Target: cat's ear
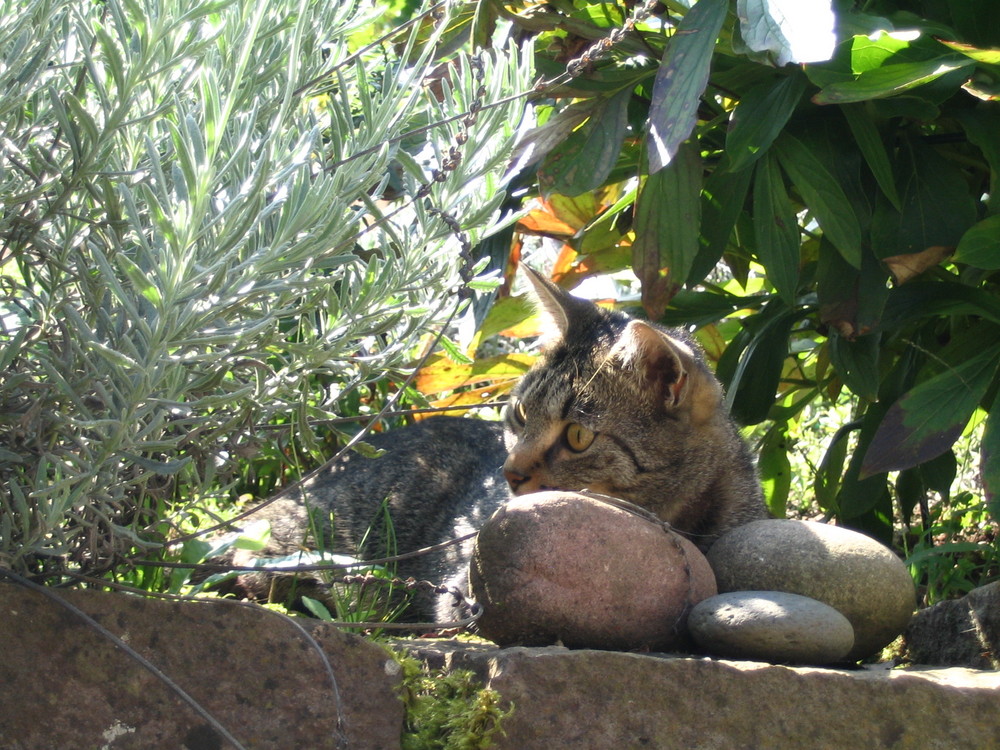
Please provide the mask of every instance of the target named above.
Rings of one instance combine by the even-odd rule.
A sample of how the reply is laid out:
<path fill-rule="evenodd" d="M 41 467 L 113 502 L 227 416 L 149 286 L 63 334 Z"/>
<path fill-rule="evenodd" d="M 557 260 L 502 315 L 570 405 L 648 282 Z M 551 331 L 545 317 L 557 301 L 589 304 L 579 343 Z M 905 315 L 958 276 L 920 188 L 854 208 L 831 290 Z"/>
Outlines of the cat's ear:
<path fill-rule="evenodd" d="M 669 409 L 687 409 L 695 423 L 702 422 L 717 412 L 721 397 L 721 388 L 688 344 L 642 321 L 632 319 L 624 330 L 612 353 L 624 369 L 633 372 L 640 380 L 641 390 L 654 394 Z"/>
<path fill-rule="evenodd" d="M 540 273 L 525 264 L 520 265 L 532 287 L 532 295 L 541 319 L 541 344 L 543 349 L 549 348 L 565 337 L 573 320 L 590 311 L 591 303 L 575 298 L 564 291 Z"/>

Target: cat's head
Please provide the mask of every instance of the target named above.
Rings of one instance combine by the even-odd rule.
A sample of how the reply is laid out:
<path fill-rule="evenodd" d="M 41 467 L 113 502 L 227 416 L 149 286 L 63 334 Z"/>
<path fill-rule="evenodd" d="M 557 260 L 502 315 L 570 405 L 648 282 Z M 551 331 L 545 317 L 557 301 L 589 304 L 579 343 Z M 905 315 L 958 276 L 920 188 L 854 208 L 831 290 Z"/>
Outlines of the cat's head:
<path fill-rule="evenodd" d="M 515 495 L 547 489 L 591 490 L 620 497 L 650 507 L 649 494 L 657 492 L 675 493 L 698 482 L 697 468 L 707 459 L 698 441 L 717 432 L 719 422 L 728 423 L 721 406 L 721 389 L 691 338 L 569 295 L 531 269 L 525 267 L 543 322 L 543 355 L 517 386 L 505 411 L 508 457 L 503 471 Z"/>

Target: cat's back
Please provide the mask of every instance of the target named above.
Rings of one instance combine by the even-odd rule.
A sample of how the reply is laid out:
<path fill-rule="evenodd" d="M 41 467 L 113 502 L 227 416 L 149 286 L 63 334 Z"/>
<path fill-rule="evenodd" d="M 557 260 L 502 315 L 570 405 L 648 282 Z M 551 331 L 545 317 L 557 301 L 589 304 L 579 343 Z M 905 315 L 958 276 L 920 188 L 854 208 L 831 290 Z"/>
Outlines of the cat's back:
<path fill-rule="evenodd" d="M 408 426 L 368 436 L 364 441 L 382 453 L 374 459 L 353 451 L 322 466 L 302 483 L 300 490 L 308 505 L 321 512 L 329 512 L 335 519 L 336 535 L 350 547 L 360 547 L 363 538 L 382 548 L 384 532 L 392 534 L 397 551 L 406 552 L 441 542 L 470 531 L 475 531 L 508 495 L 500 470 L 506 457 L 502 424 L 472 418 L 432 417 Z M 391 517 L 391 529 L 383 529 L 386 509 Z"/>

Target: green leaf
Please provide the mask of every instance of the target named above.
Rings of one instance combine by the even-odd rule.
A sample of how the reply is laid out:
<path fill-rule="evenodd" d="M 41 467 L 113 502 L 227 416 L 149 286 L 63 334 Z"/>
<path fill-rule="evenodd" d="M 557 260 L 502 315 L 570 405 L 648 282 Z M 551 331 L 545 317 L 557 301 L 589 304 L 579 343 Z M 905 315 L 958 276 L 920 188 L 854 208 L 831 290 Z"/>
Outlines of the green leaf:
<path fill-rule="evenodd" d="M 994 400 L 993 406 L 987 419 L 981 443 L 980 469 L 982 484 L 990 512 L 995 521 L 1000 521 L 1000 398 Z"/>
<path fill-rule="evenodd" d="M 743 96 L 732 112 L 729 129 L 726 138 L 726 154 L 729 160 L 729 169 L 735 172 L 748 166 L 764 154 L 784 127 L 799 101 L 806 85 L 806 78 L 800 74 L 794 74 L 754 87 Z"/>
<path fill-rule="evenodd" d="M 718 361 L 717 374 L 727 390 L 726 405 L 738 423 L 745 425 L 757 424 L 765 419 L 774 403 L 785 360 L 788 355 L 788 339 L 792 325 L 801 313 L 788 306 L 779 298 L 772 298 L 758 314 L 743 319 L 744 328 L 734 338 Z"/>
<path fill-rule="evenodd" d="M 826 86 L 812 98 L 816 104 L 842 104 L 888 97 L 930 82 L 948 73 L 973 65 L 974 61 L 965 57 L 953 55 L 919 62 L 891 64 L 863 72 L 854 80 L 835 83 Z"/>
<path fill-rule="evenodd" d="M 767 506 L 772 516 L 779 518 L 785 518 L 787 501 L 791 485 L 792 470 L 788 455 L 787 423 L 777 422 L 767 432 L 762 442 L 758 457 L 758 468 Z"/>
<path fill-rule="evenodd" d="M 817 503 L 822 510 L 829 512 L 839 512 L 837 501 L 848 450 L 850 433 L 857 429 L 858 425 L 853 423 L 837 430 L 829 442 L 826 450 L 814 477 L 813 488 Z"/>
<path fill-rule="evenodd" d="M 851 391 L 869 401 L 873 401 L 878 397 L 879 376 L 878 367 L 881 337 L 877 334 L 870 334 L 851 340 L 842 336 L 831 334 L 828 340 L 830 348 L 831 361 L 838 375 Z"/>
<path fill-rule="evenodd" d="M 798 288 L 800 235 L 795 213 L 788 199 L 782 176 L 775 158 L 768 155 L 758 162 L 754 187 L 754 230 L 758 257 L 765 269 L 768 279 L 789 305 L 794 305 Z"/>
<path fill-rule="evenodd" d="M 906 469 L 929 460 L 950 449 L 991 384 L 1000 362 L 1000 344 L 994 343 L 984 349 L 977 355 L 914 387 L 889 408 L 865 454 L 862 470 L 862 477 L 889 471 Z"/>
<path fill-rule="evenodd" d="M 635 213 L 635 240 L 632 247 L 633 269 L 642 284 L 643 302 L 652 317 L 658 318 L 669 299 L 668 287 L 678 287 L 686 281 L 692 264 L 699 248 L 700 200 L 702 169 L 700 154 L 694 144 L 684 144 L 667 167 L 648 176 L 638 198 Z"/>
<path fill-rule="evenodd" d="M 897 191 L 889 158 L 883 142 L 873 121 L 862 104 L 847 104 L 841 108 L 848 122 L 851 132 L 880 188 L 895 208 L 900 211 L 901 203 Z"/>
<path fill-rule="evenodd" d="M 1000 139 L 995 136 L 1000 130 L 1000 113 L 992 109 L 976 109 L 964 109 L 956 112 L 955 116 L 961 124 L 969 141 L 979 148 L 989 167 L 991 188 L 987 204 L 991 213 L 1000 213 L 1000 190 L 997 189 L 1000 184 Z"/>
<path fill-rule="evenodd" d="M 976 208 L 965 177 L 960 169 L 951 161 L 942 157 L 937 150 L 918 141 L 907 140 L 902 143 L 897 156 L 895 182 L 899 186 L 902 211 L 896 211 L 884 200 L 877 200 L 872 224 L 871 243 L 879 258 L 913 254 L 937 247 L 955 247 L 975 220 Z"/>
<path fill-rule="evenodd" d="M 836 41 L 834 30 L 836 20 L 829 0 L 798 0 L 794 2 L 776 3 L 765 0 L 737 0 L 737 15 L 740 20 L 740 34 L 744 43 L 751 51 L 770 53 L 769 58 L 779 67 L 791 62 L 802 63 L 828 60 L 833 52 Z"/>
<path fill-rule="evenodd" d="M 138 292 L 152 304 L 158 308 L 162 307 L 162 298 L 160 290 L 142 270 L 129 258 L 121 253 L 114 258 L 118 264 Z"/>
<path fill-rule="evenodd" d="M 986 218 L 973 226 L 962 236 L 952 260 L 959 263 L 964 263 L 985 270 L 995 270 L 1000 269 L 1000 214 Z"/>
<path fill-rule="evenodd" d="M 818 222 L 824 233 L 847 261 L 856 268 L 860 268 L 861 260 L 862 232 L 857 217 L 851 204 L 840 184 L 817 157 L 798 140 L 784 131 L 775 142 L 774 147 L 782 166 L 802 196 L 803 200 Z"/>
<path fill-rule="evenodd" d="M 693 264 L 690 282 L 699 281 L 711 272 L 725 251 L 745 203 L 753 171 L 749 169 L 734 173 L 729 172 L 721 163 L 712 173 L 706 181 L 702 192 L 702 246 Z"/>
<path fill-rule="evenodd" d="M 669 40 L 655 78 L 649 112 L 649 133 L 647 138 L 649 157 L 649 173 L 654 174 L 669 164 L 695 128 L 700 98 L 706 87 L 715 43 L 728 10 L 728 0 L 699 0 L 686 14 Z"/>
<path fill-rule="evenodd" d="M 942 39 L 937 39 L 941 44 L 972 59 L 977 62 L 993 65 L 1000 65 L 1000 48 L 983 48 L 955 41 L 950 41 Z"/>
<path fill-rule="evenodd" d="M 573 131 L 561 144 L 550 151 L 543 161 L 538 171 L 539 186 L 545 196 L 554 192 L 572 197 L 591 191 L 603 185 L 618 159 L 628 126 L 627 113 L 628 104 L 632 93 L 630 89 L 623 89 L 610 98 L 596 100 L 588 121 L 581 127 Z"/>

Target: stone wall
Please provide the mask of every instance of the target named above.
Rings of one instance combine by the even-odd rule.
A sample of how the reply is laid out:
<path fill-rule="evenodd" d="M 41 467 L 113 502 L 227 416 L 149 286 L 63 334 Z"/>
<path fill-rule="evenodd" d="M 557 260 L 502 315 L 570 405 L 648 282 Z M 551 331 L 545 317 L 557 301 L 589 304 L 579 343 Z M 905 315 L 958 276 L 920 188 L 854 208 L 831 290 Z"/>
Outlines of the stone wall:
<path fill-rule="evenodd" d="M 962 669 L 817 669 L 664 655 L 543 648 L 500 648 L 419 639 L 394 642 L 439 668 L 470 668 L 515 707 L 495 747 L 522 750 L 561 747 L 588 748 L 886 748 L 919 750 L 1000 747 L 1000 673 Z M 157 666 L 246 748 L 338 748 L 389 750 L 398 748 L 404 709 L 397 693 L 400 677 L 396 662 L 380 647 L 321 623 L 305 622 L 333 670 L 333 681 L 317 649 L 297 628 L 272 613 L 234 603 L 176 603 L 82 591 L 57 592 Z M 0 686 L 0 748 L 7 750 L 72 750 L 76 748 L 187 748 L 197 750 L 233 747 L 206 719 L 125 652 L 43 595 L 0 584 Z"/>

